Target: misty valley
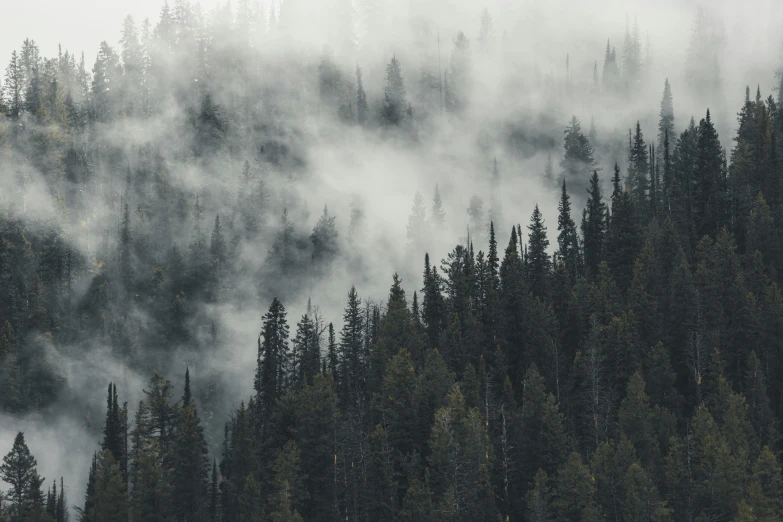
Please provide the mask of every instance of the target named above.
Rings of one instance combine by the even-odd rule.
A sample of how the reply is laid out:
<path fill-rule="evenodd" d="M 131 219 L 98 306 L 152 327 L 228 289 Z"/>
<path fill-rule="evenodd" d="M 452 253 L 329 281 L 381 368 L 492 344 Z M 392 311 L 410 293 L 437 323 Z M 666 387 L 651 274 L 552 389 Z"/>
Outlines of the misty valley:
<path fill-rule="evenodd" d="M 178 0 L 156 4 L 156 17 L 112 21 L 112 42 L 102 41 L 91 55 L 62 46 L 50 57 L 32 36 L 8 52 L 0 94 L 0 522 L 591 521 L 770 522 L 783 520 L 783 293 L 783 37 L 744 57 L 726 24 L 752 31 L 711 6 L 649 7 L 645 17 L 612 5 L 576 6 L 577 2 L 408 2 L 384 0 L 246 0 L 202 5 Z M 617 9 L 625 23 L 583 21 Z"/>

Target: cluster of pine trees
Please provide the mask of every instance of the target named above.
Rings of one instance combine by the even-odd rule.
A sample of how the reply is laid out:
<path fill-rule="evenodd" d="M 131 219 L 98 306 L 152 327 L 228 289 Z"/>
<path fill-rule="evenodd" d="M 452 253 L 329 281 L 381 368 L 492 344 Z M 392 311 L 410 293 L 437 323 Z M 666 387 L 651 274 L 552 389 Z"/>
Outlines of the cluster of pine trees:
<path fill-rule="evenodd" d="M 538 205 L 525 231 L 519 224 L 498 230 L 499 206 L 485 217 L 480 197 L 469 201 L 471 235 L 438 263 L 425 256 L 422 281 L 411 294 L 396 273 L 382 306 L 350 289 L 341 321 L 330 322 L 312 307 L 291 327 L 284 304 L 338 263 L 353 263 L 361 248 L 362 210 L 353 207 L 347 241 L 339 240 L 335 218 L 326 207 L 310 233 L 293 223 L 307 218 L 290 173 L 306 173 L 306 145 L 299 139 L 315 106 L 329 115 L 328 124 L 414 141 L 439 111 L 458 119 L 471 103 L 471 55 L 468 37 L 459 32 L 446 73 L 407 83 L 396 55 L 386 66 L 386 89 L 370 104 L 360 68 L 347 75 L 327 49 L 316 65 L 283 65 L 264 50 L 272 38 L 283 39 L 285 26 L 240 2 L 235 18 L 227 6 L 208 20 L 183 0 L 154 26 L 124 21 L 120 54 L 103 42 L 91 74 L 67 52 L 47 60 L 29 39 L 10 60 L 0 97 L 0 158 L 4 161 L 3 186 L 16 191 L 0 199 L 0 408 L 12 414 L 53 407 L 65 381 L 47 354 L 52 345 L 78 355 L 101 343 L 133 368 L 153 375 L 138 406 L 120 402 L 118 388 L 109 384 L 100 450 L 76 481 L 86 480 L 86 492 L 76 511 L 83 522 L 119 521 L 476 520 L 774 521 L 783 513 L 779 420 L 783 414 L 783 299 L 778 285 L 783 262 L 783 100 L 746 94 L 731 151 L 723 147 L 709 112 L 677 132 L 670 83 L 665 84 L 656 138 L 646 140 L 639 122 L 627 135 L 627 161 L 602 182 L 594 148 L 615 146 L 573 118 L 565 131 L 559 174 L 549 160 L 545 176 L 560 188 L 556 239 L 551 239 Z M 221 327 L 211 305 L 277 294 L 262 319 L 252 393 L 229 415 L 221 448 L 209 448 L 202 418 L 209 393 L 193 393 L 187 368 L 181 398 L 161 372 L 175 348 L 206 349 L 220 345 Z M 47 490 L 22 432 L 0 466 L 0 476 L 10 489 L 0 497 L 0 522 L 69 520 L 64 480 Z M 641 47 L 637 30 L 627 36 L 621 71 L 608 44 L 603 82 L 607 92 L 633 91 L 641 81 Z M 139 122 L 166 127 L 172 135 L 128 147 L 115 136 Z M 414 251 L 427 249 L 423 196 L 417 195 L 407 232 Z M 229 181 L 186 189 L 179 164 Z M 37 211 L 37 173 L 41 174 L 52 203 L 50 213 Z M 488 51 L 493 22 L 486 12 L 482 17 L 478 56 Z M 246 263 L 244 246 L 271 245 L 262 263 Z M 437 229 L 447 226 L 437 185 L 430 222 Z M 587 190 L 588 197 L 580 221 L 570 197 Z M 500 183 L 496 160 L 491 183 Z"/>

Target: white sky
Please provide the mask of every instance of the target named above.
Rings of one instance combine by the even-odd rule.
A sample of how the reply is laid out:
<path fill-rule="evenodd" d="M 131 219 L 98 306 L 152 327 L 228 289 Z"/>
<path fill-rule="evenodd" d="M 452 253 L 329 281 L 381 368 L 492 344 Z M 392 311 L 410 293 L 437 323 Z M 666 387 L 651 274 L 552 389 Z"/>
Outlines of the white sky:
<path fill-rule="evenodd" d="M 4 71 L 12 51 L 20 48 L 24 38 L 31 38 L 37 42 L 43 56 L 48 57 L 56 56 L 58 43 L 78 56 L 84 50 L 88 67 L 91 68 L 100 43 L 105 40 L 114 47 L 118 45 L 122 21 L 127 14 L 133 15 L 139 27 L 144 18 L 149 17 L 154 26 L 158 19 L 164 0 L 2 0 L 3 8 L 6 21 L 0 31 L 0 69 Z M 200 0 L 204 12 L 210 11 L 218 4 L 218 0 Z M 173 7 L 174 0 L 170 0 L 169 5 Z"/>
<path fill-rule="evenodd" d="M 88 66 L 92 64 L 100 42 L 105 39 L 112 47 L 118 44 L 122 19 L 130 13 L 138 24 L 147 16 L 154 24 L 157 20 L 164 0 L 2 0 L 5 19 L 0 35 L 0 71 L 4 70 L 12 50 L 19 49 L 24 38 L 34 39 L 38 44 L 44 57 L 56 56 L 58 42 L 77 55 L 84 50 Z M 727 31 L 735 37 L 733 43 L 741 47 L 740 53 L 752 53 L 772 47 L 779 48 L 783 37 L 783 0 L 707 0 L 700 2 L 696 0 L 660 0 L 651 3 L 647 0 L 594 0 L 580 7 L 593 13 L 594 21 L 603 21 L 606 17 L 621 20 L 625 13 L 640 15 L 639 23 L 649 31 L 650 21 L 660 29 L 677 12 L 693 12 L 700 3 L 722 12 Z M 461 7 L 478 12 L 485 4 L 495 16 L 497 23 L 502 19 L 502 11 L 512 11 L 524 4 L 542 4 L 542 0 L 452 0 L 453 8 Z M 203 11 L 208 12 L 224 0 L 200 0 Z M 567 1 L 555 0 L 544 4 L 555 4 L 565 12 L 574 9 Z M 294 0 L 305 5 L 314 5 L 325 0 Z M 431 0 L 407 0 L 412 4 L 427 4 Z M 268 8 L 273 0 L 266 0 L 262 3 Z"/>

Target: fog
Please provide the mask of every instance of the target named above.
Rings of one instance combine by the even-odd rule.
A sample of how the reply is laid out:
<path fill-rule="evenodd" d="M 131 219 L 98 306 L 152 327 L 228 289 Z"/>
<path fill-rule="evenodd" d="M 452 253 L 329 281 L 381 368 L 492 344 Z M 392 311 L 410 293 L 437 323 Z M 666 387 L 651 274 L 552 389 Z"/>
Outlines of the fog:
<path fill-rule="evenodd" d="M 64 218 L 51 172 L 10 146 L 10 125 L 0 127 L 0 200 L 34 228 L 61 228 L 72 247 L 86 260 L 95 260 L 105 232 L 117 233 L 122 212 L 116 192 L 126 185 L 126 172 L 138 168 L 138 150 L 148 142 L 160 148 L 172 184 L 202 201 L 207 238 L 216 214 L 228 218 L 246 187 L 241 177 L 245 159 L 263 176 L 270 202 L 257 240 L 240 239 L 236 252 L 236 282 L 230 295 L 216 302 L 190 302 L 193 343 L 158 353 L 117 357 L 116 348 L 102 338 L 78 343 L 34 337 L 62 382 L 57 400 L 39 411 L 0 415 L 0 456 L 9 452 L 15 433 L 23 430 L 48 486 L 53 478 L 64 476 L 70 504 L 81 504 L 90 458 L 99 445 L 106 386 L 112 380 L 132 413 L 154 368 L 173 381 L 179 396 L 186 364 L 191 368 L 197 400 L 203 401 L 207 382 L 217 383 L 203 408 L 213 457 L 217 456 L 223 423 L 251 391 L 261 319 L 274 295 L 282 297 L 292 332 L 310 301 L 339 332 L 346 293 L 354 284 L 361 297 L 378 304 L 386 299 L 393 272 L 399 272 L 409 299 L 420 288 L 424 249 L 409 245 L 406 229 L 415 192 L 421 192 L 429 219 L 436 183 L 443 200 L 448 228 L 427 233 L 426 248 L 436 265 L 459 242 L 467 241 L 470 197 L 480 196 L 486 216 L 493 200 L 502 213 L 497 242 L 504 248 L 512 225 L 526 227 L 535 204 L 540 204 L 553 250 L 557 231 L 557 189 L 542 178 L 550 154 L 556 173 L 563 155 L 563 131 L 574 114 L 587 134 L 592 119 L 598 139 L 596 155 L 605 192 L 614 162 L 625 168 L 627 132 L 639 120 L 648 142 L 655 139 L 664 80 L 672 82 L 677 133 L 706 114 L 708 98 L 724 147 L 729 147 L 746 84 L 764 97 L 775 93 L 775 70 L 783 65 L 783 5 L 773 0 L 711 2 L 704 6 L 716 33 L 721 85 L 708 94 L 687 88 L 687 56 L 698 6 L 695 1 L 499 1 L 289 0 L 263 4 L 263 37 L 258 45 L 259 87 L 296 91 L 296 101 L 287 106 L 249 99 L 269 114 L 268 126 L 277 130 L 287 153 L 281 161 L 272 161 L 250 134 L 228 136 L 237 145 L 204 160 L 185 156 L 183 133 L 189 107 L 185 97 L 166 96 L 150 117 L 129 117 L 97 124 L 93 132 L 126 155 L 121 164 L 96 166 L 100 185 L 88 205 Z M 0 33 L 0 56 L 5 61 L 26 37 L 37 41 L 43 57 L 57 57 L 58 47 L 84 57 L 91 70 L 102 39 L 119 51 L 121 20 L 130 13 L 139 27 L 145 17 L 157 25 L 160 1 L 106 2 L 36 0 L 5 5 L 6 28 Z M 415 136 L 383 131 L 375 126 L 341 126 L 334 107 L 318 106 L 318 65 L 326 44 L 334 54 L 334 61 L 350 82 L 360 65 L 371 114 L 379 112 L 387 67 L 392 56 L 399 58 L 416 122 Z M 336 219 L 341 254 L 326 273 L 290 281 L 267 276 L 265 261 L 284 208 L 299 232 L 309 235 L 325 206 Z M 439 101 L 427 102 L 419 84 L 423 69 L 446 71 L 459 30 L 470 40 L 473 81 L 468 106 L 458 118 L 442 113 Z M 607 38 L 621 59 L 625 34 L 636 26 L 641 37 L 645 76 L 633 96 L 620 100 L 595 91 L 594 66 L 601 77 Z M 218 104 L 231 108 L 245 102 L 234 77 L 212 77 L 209 90 Z M 235 34 L 214 21 L 217 1 L 200 3 L 213 45 L 225 41 L 230 50 Z M 192 236 L 193 217 L 186 217 L 165 239 L 186 251 Z M 189 84 L 187 55 L 175 55 L 166 72 L 174 81 Z M 484 50 L 477 44 L 482 9 L 487 8 L 495 29 Z M 347 241 L 352 208 L 360 208 L 366 219 L 353 244 Z M 139 329 L 153 328 L 156 318 L 139 305 L 130 315 Z M 87 294 L 92 279 L 87 274 L 74 283 L 75 300 Z M 143 187 L 129 198 L 133 207 L 155 200 Z M 585 196 L 582 186 L 572 192 L 575 214 L 580 215 Z M 476 250 L 486 249 L 486 231 L 472 230 Z M 214 346 L 207 332 L 211 320 L 219 326 L 219 340 Z M 496 158 L 501 177 L 493 184 L 491 171 Z M 140 264 L 133 269 L 145 274 L 155 267 Z"/>

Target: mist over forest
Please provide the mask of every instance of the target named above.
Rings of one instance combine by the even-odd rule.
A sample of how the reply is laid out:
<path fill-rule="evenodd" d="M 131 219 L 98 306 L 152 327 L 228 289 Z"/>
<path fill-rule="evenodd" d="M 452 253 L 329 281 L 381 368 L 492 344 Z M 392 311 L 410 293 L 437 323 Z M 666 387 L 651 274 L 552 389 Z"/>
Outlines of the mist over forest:
<path fill-rule="evenodd" d="M 113 20 L 116 36 L 83 52 L 62 41 L 55 55 L 38 46 L 35 23 L 18 47 L 0 50 L 8 64 L 0 81 L 0 457 L 0 522 L 56 521 L 532 520 L 774 521 L 783 513 L 780 424 L 783 408 L 783 228 L 783 8 L 761 0 L 736 6 L 670 2 L 631 6 L 618 2 L 393 2 L 389 0 L 238 0 L 208 7 L 176 0 L 150 18 Z"/>

